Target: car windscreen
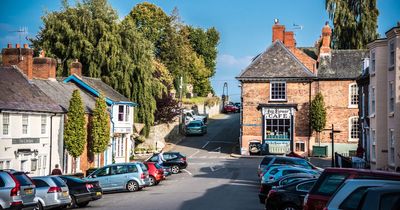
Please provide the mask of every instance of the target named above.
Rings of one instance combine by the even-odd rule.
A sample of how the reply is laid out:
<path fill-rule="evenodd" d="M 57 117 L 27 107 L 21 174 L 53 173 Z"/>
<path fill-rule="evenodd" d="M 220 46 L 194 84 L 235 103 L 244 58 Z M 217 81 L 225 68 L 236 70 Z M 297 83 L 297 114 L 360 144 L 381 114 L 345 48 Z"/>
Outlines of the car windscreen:
<path fill-rule="evenodd" d="M 61 178 L 57 177 L 51 177 L 51 178 L 55 183 L 57 186 L 62 187 L 66 187 L 66 184 L 65 183 Z"/>
<path fill-rule="evenodd" d="M 29 178 L 25 173 L 21 172 L 18 172 L 13 174 L 18 181 L 19 181 L 21 185 L 25 186 L 27 185 L 31 185 L 33 184 Z"/>
<path fill-rule="evenodd" d="M 190 123 L 189 122 L 188 127 L 201 127 L 201 123 L 196 123 L 198 122 L 194 123 Z"/>
<path fill-rule="evenodd" d="M 312 167 L 306 160 L 297 158 L 291 158 L 290 161 L 291 162 L 295 165 L 303 166 L 304 167 L 308 168 L 312 168 Z"/>
<path fill-rule="evenodd" d="M 328 174 L 325 176 L 321 177 L 322 181 L 318 180 L 318 182 L 317 189 L 315 193 L 323 195 L 326 195 L 331 196 L 347 178 L 348 174 L 343 174 L 331 173 L 333 174 Z"/>

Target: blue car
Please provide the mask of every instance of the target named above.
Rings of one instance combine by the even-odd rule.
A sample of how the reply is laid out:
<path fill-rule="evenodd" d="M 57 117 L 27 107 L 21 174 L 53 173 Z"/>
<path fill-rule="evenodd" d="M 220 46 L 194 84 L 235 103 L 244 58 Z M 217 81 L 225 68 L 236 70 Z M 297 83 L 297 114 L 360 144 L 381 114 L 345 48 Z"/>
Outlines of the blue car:
<path fill-rule="evenodd" d="M 121 163 L 108 165 L 98 169 L 85 178 L 87 180 L 93 180 L 98 181 L 103 191 L 126 190 L 132 192 L 139 190 L 145 187 L 149 186 L 149 174 L 147 168 L 143 163 L 139 162 L 133 162 L 129 163 Z"/>
<path fill-rule="evenodd" d="M 202 121 L 198 120 L 195 120 L 190 122 L 186 125 L 185 130 L 186 135 L 203 135 L 207 133 L 207 127 Z"/>

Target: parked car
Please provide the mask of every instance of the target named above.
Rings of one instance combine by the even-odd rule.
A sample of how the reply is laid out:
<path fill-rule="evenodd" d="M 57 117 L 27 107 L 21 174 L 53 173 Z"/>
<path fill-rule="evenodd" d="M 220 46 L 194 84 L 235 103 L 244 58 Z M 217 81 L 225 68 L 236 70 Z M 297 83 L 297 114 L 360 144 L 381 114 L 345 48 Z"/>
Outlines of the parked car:
<path fill-rule="evenodd" d="M 184 109 L 183 112 L 185 116 L 186 121 L 188 122 L 196 120 L 202 121 L 205 124 L 207 124 L 207 116 L 205 115 L 196 114 L 194 111 L 195 110 L 188 109 Z"/>
<path fill-rule="evenodd" d="M 264 204 L 265 202 L 265 200 L 270 190 L 274 187 L 284 186 L 289 184 L 300 180 L 316 178 L 317 176 L 305 173 L 297 173 L 293 174 L 289 174 L 280 178 L 273 182 L 261 182 L 261 185 L 259 195 L 259 199 L 260 203 Z"/>
<path fill-rule="evenodd" d="M 326 168 L 322 173 L 316 183 L 307 195 L 304 201 L 304 210 L 322 210 L 326 205 L 328 201 L 331 197 L 345 180 L 350 179 L 371 179 L 394 180 L 400 180 L 400 173 L 395 173 L 373 170 L 358 169 L 346 168 Z"/>
<path fill-rule="evenodd" d="M 37 209 L 39 210 L 55 208 L 64 208 L 71 204 L 71 198 L 69 194 L 69 190 L 66 184 L 60 177 L 54 176 L 42 176 L 38 177 L 32 177 L 32 180 L 36 187 L 36 195 L 35 200 L 37 203 Z"/>
<path fill-rule="evenodd" d="M 178 152 L 165 152 L 164 154 L 163 152 L 163 156 L 165 160 L 165 161 L 163 164 L 163 166 L 171 167 L 171 172 L 174 174 L 176 174 L 180 172 L 181 170 L 186 168 L 188 164 L 185 156 Z M 158 154 L 156 153 L 146 160 L 146 162 L 158 162 Z"/>
<path fill-rule="evenodd" d="M 237 102 L 233 104 L 235 106 L 239 108 L 239 111 L 241 107 L 241 103 L 239 102 Z"/>
<path fill-rule="evenodd" d="M 302 206 L 304 198 L 311 188 L 315 183 L 317 179 L 312 179 L 310 180 L 301 180 L 278 188 L 274 188 L 269 191 L 267 198 L 265 202 L 265 209 L 270 210 L 302 210 Z"/>
<path fill-rule="evenodd" d="M 127 190 L 131 192 L 139 190 L 149 185 L 149 174 L 147 168 L 143 163 L 139 162 L 133 162 L 129 163 L 121 163 L 108 165 L 98 169 L 85 178 L 87 180 L 93 180 L 98 181 L 103 191 L 122 190 Z"/>
<path fill-rule="evenodd" d="M 228 104 L 223 107 L 223 112 L 226 113 L 235 113 L 240 111 L 240 108 L 239 108 L 232 104 Z"/>
<path fill-rule="evenodd" d="M 167 166 L 161 166 L 164 172 L 164 176 L 166 177 L 171 175 L 172 174 L 171 167 Z"/>
<path fill-rule="evenodd" d="M 71 199 L 71 206 L 74 207 L 83 207 L 88 206 L 89 202 L 97 200 L 102 198 L 103 191 L 102 190 L 98 181 L 94 181 L 84 180 L 77 177 L 70 176 L 66 176 L 62 175 L 63 176 L 59 176 L 65 183 L 68 186 L 69 192 Z"/>
<path fill-rule="evenodd" d="M 261 144 L 259 140 L 250 140 L 249 145 L 249 151 L 250 155 L 260 155 L 261 153 Z"/>
<path fill-rule="evenodd" d="M 185 134 L 188 135 L 205 135 L 207 132 L 207 127 L 203 122 L 198 120 L 196 120 L 189 122 L 185 127 Z"/>
<path fill-rule="evenodd" d="M 400 187 L 398 186 L 386 186 L 384 187 L 378 187 L 368 188 L 361 199 L 360 203 L 357 208 L 357 210 L 399 210 L 400 208 Z"/>
<path fill-rule="evenodd" d="M 36 190 L 35 186 L 27 175 L 23 172 L 12 170 L 0 170 L 0 209 L 24 209 L 31 210 L 36 207 L 36 203 L 34 199 L 35 197 Z"/>
<path fill-rule="evenodd" d="M 283 176 L 290 174 L 301 173 L 305 173 L 317 176 L 321 173 L 315 170 L 302 168 L 298 167 L 288 166 L 280 166 L 272 168 L 266 173 L 265 173 L 263 177 L 262 176 L 262 181 L 267 182 L 273 182 Z"/>
<path fill-rule="evenodd" d="M 310 169 L 314 169 L 317 170 L 322 171 L 322 169 L 315 166 L 306 160 L 302 158 L 290 157 L 271 155 L 265 155 L 258 167 L 258 176 L 260 176 L 267 168 L 268 170 L 268 166 L 275 164 L 288 165 L 295 165 L 299 167 Z"/>
<path fill-rule="evenodd" d="M 400 181 L 384 180 L 376 180 L 378 179 L 373 180 L 363 179 L 348 179 L 341 185 L 328 202 L 324 210 L 337 210 L 341 209 L 346 210 L 356 210 L 360 202 L 363 195 L 367 190 L 369 188 L 373 187 L 392 186 L 396 186 L 400 187 Z"/>
<path fill-rule="evenodd" d="M 158 184 L 165 178 L 164 174 L 164 170 L 163 169 L 159 164 L 152 162 L 144 162 L 144 163 L 148 169 L 149 177 L 149 186 L 153 186 Z"/>

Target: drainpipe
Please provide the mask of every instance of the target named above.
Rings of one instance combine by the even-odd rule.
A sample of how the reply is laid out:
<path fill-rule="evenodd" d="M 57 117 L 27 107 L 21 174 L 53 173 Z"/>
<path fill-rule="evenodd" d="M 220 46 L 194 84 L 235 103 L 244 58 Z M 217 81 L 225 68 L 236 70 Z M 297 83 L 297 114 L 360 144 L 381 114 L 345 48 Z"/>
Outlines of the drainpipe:
<path fill-rule="evenodd" d="M 308 116 L 309 120 L 309 134 L 307 147 L 308 151 L 308 155 L 309 157 L 311 156 L 310 151 L 310 144 L 312 133 L 311 125 L 310 120 L 310 112 L 311 108 L 312 92 L 312 81 L 310 81 L 309 84 L 309 118 Z"/>
<path fill-rule="evenodd" d="M 114 141 L 115 143 L 114 134 L 115 128 L 113 118 L 113 107 L 114 109 L 113 105 L 115 104 L 111 104 L 110 123 L 111 121 L 112 129 L 112 136 L 111 149 L 112 157 L 114 154 Z M 107 149 L 106 151 L 105 160 L 105 164 L 107 163 L 108 151 Z"/>
<path fill-rule="evenodd" d="M 51 174 L 52 166 L 52 145 L 53 147 L 52 143 L 53 141 L 52 138 L 53 140 L 52 134 L 53 136 L 52 128 L 53 130 L 53 117 L 57 115 L 55 112 L 54 114 L 50 116 L 50 146 L 49 161 L 49 174 Z"/>

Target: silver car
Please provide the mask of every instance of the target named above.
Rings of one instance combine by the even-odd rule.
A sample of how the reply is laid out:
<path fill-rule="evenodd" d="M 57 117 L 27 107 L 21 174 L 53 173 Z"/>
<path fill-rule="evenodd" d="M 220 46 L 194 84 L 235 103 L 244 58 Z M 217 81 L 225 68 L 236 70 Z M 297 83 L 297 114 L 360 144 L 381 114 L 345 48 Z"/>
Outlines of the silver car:
<path fill-rule="evenodd" d="M 0 209 L 22 209 L 31 210 L 36 207 L 36 202 L 34 201 L 35 195 L 35 185 L 31 181 L 28 176 L 24 173 L 13 170 L 0 170 Z"/>
<path fill-rule="evenodd" d="M 99 181 L 101 187 L 103 191 L 120 190 L 127 190 L 133 192 L 141 189 L 149 185 L 149 176 L 147 168 L 143 163 L 139 162 L 133 162 L 129 163 L 125 163 L 113 164 L 105 166 L 93 172 L 85 179 L 90 180 L 94 180 Z"/>
<path fill-rule="evenodd" d="M 36 195 L 35 200 L 38 204 L 36 209 L 38 210 L 54 208 L 60 208 L 58 207 L 64 208 L 71 204 L 71 200 L 68 188 L 64 181 L 60 178 L 55 176 L 43 176 L 41 177 L 32 177 L 33 182 L 36 186 Z"/>

